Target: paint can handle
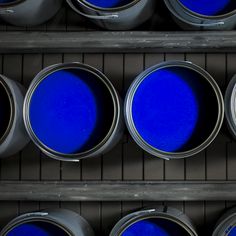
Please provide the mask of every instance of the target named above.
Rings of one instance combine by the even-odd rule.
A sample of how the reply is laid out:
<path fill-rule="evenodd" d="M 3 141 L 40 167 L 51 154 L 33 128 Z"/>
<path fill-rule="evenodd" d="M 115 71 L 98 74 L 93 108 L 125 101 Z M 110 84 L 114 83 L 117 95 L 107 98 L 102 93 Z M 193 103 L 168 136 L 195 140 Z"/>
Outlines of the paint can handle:
<path fill-rule="evenodd" d="M 116 13 L 103 15 L 90 15 L 85 13 L 81 11 L 77 8 L 74 5 L 71 0 L 67 0 L 68 3 L 72 9 L 73 9 L 79 14 L 85 17 L 90 19 L 103 20 L 115 19 L 119 17 L 120 16 Z"/>
<path fill-rule="evenodd" d="M 0 15 L 7 15 L 15 13 L 15 11 L 11 9 L 0 9 Z"/>
<path fill-rule="evenodd" d="M 223 25 L 226 24 L 222 21 L 218 21 L 220 22 L 208 23 L 192 23 L 190 24 L 196 26 L 201 27 L 211 27 Z"/>

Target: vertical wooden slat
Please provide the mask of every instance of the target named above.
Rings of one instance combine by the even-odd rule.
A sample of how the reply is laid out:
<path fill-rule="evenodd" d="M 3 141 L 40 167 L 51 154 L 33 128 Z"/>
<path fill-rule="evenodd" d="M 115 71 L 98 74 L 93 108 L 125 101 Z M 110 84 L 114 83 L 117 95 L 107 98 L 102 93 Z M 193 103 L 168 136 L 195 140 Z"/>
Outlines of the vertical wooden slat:
<path fill-rule="evenodd" d="M 103 169 L 102 167 L 103 172 L 102 174 L 103 180 L 122 180 L 122 165 L 123 151 L 122 147 L 123 143 L 123 140 L 119 140 L 121 141 L 109 152 L 104 155 L 103 160 Z M 117 91 L 121 94 L 123 87 L 123 54 L 104 54 L 104 73 L 113 84 Z M 121 202 L 102 202 L 102 235 L 109 235 L 112 228 L 116 223 L 119 219 L 121 215 Z"/>

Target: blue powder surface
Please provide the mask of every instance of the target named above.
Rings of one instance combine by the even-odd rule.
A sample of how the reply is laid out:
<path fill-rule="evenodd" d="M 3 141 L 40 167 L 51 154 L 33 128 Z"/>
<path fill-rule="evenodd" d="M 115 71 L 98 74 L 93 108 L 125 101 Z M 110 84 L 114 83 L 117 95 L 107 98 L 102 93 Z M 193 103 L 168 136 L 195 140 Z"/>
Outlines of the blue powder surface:
<path fill-rule="evenodd" d="M 60 228 L 52 224 L 44 222 L 31 222 L 33 223 L 28 223 L 22 224 L 18 226 L 13 229 L 8 233 L 7 232 L 7 236 L 68 236 L 68 234 L 66 233 Z"/>
<path fill-rule="evenodd" d="M 168 152 L 172 152 L 178 150 L 186 143 L 187 143 L 193 132 L 197 124 L 199 112 L 198 102 L 194 92 L 190 85 L 180 75 L 169 69 L 162 69 L 154 72 L 147 77 L 145 79 L 140 85 L 134 96 L 132 110 L 133 119 L 136 128 L 145 141 L 156 148 Z"/>
<path fill-rule="evenodd" d="M 123 6 L 128 4 L 134 1 L 132 0 L 85 0 L 89 3 L 95 6 L 105 8 L 113 8 Z"/>
<path fill-rule="evenodd" d="M 16 1 L 18 0 L 0 0 L 0 3 L 11 3 Z"/>
<path fill-rule="evenodd" d="M 236 227 L 233 227 L 228 234 L 228 236 L 236 236 Z"/>
<path fill-rule="evenodd" d="M 142 220 L 132 225 L 125 230 L 122 234 L 122 236 L 170 236 L 164 229 L 153 222 L 152 222 L 148 220 Z"/>
<path fill-rule="evenodd" d="M 236 9 L 236 5 L 235 0 L 179 0 L 183 5 L 194 12 L 204 15 L 213 16 L 230 12 Z"/>
<path fill-rule="evenodd" d="M 4 135 L 7 129 L 10 119 L 11 111 L 9 98 L 7 93 L 4 87 L 0 83 L 0 138 Z"/>
<path fill-rule="evenodd" d="M 105 104 L 111 99 L 103 87 L 104 86 L 94 74 L 80 70 L 75 70 L 69 69 L 67 70 L 61 70 L 51 74 L 38 85 L 34 93 L 33 93 L 29 109 L 31 126 L 35 134 L 42 143 L 55 151 L 66 154 L 72 154 L 87 150 L 98 144 L 104 137 L 109 129 L 113 114 L 109 115 L 112 111 L 111 104 Z M 105 116 L 106 115 L 108 125 L 104 124 Z"/>

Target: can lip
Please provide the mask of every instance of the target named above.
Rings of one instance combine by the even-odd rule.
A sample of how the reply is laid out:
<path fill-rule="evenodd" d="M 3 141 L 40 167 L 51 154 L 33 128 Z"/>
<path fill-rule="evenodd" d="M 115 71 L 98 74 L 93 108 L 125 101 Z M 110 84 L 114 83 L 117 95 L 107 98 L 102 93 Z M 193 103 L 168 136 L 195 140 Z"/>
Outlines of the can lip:
<path fill-rule="evenodd" d="M 131 85 L 127 93 L 125 100 L 124 112 L 125 116 L 125 121 L 128 129 L 131 135 L 138 145 L 153 156 L 159 157 L 167 160 L 172 159 L 179 159 L 186 158 L 198 153 L 203 150 L 211 144 L 218 134 L 223 122 L 224 116 L 224 101 L 220 89 L 215 81 L 211 75 L 206 71 L 200 67 L 190 62 L 186 61 L 167 61 L 153 66 L 146 70 L 136 77 L 136 78 Z M 202 77 L 206 79 L 209 83 L 214 91 L 217 99 L 218 105 L 218 115 L 215 127 L 207 139 L 203 143 L 192 149 L 187 151 L 181 152 L 166 152 L 158 149 L 147 143 L 141 136 L 137 130 L 134 123 L 132 115 L 132 104 L 134 95 L 139 86 L 144 79 L 150 74 L 159 69 L 167 68 L 169 67 L 180 67 L 187 68 L 193 70 L 202 75 Z"/>
<path fill-rule="evenodd" d="M 85 6 L 90 8 L 94 10 L 97 10 L 105 12 L 113 12 L 120 11 L 124 10 L 133 6 L 142 0 L 134 0 L 131 2 L 127 4 L 117 7 L 109 8 L 105 8 L 94 5 L 90 3 L 85 0 L 73 0 L 76 1 L 78 3 L 83 4 Z"/>
<path fill-rule="evenodd" d="M 228 126 L 229 126 L 230 130 L 235 137 L 236 137 L 236 110 L 235 108 L 233 112 L 233 107 L 235 107 L 236 105 L 236 75 L 234 75 L 234 76 L 231 80 L 228 86 L 227 87 L 225 95 L 225 114 Z"/>
<path fill-rule="evenodd" d="M 2 85 L 6 92 L 10 103 L 10 119 L 8 123 L 7 129 L 6 129 L 4 134 L 0 137 L 0 145 L 5 141 L 11 130 L 12 126 L 14 122 L 15 116 L 15 104 L 13 95 L 11 91 L 11 90 L 8 85 L 5 81 L 6 77 L 0 74 L 0 86 Z"/>
<path fill-rule="evenodd" d="M 27 1 L 25 0 L 15 0 L 14 2 L 6 3 L 0 3 L 0 8 L 9 7 L 15 6 L 21 3 Z"/>
<path fill-rule="evenodd" d="M 151 210 L 146 210 L 132 213 L 126 216 L 119 221 L 115 226 L 110 235 L 111 236 L 122 236 L 125 231 L 126 230 L 131 226 L 138 222 L 143 221 L 141 220 L 156 219 L 162 219 L 170 221 L 177 224 L 178 225 L 184 229 L 191 236 L 197 236 L 197 234 L 194 229 L 195 228 L 191 228 L 188 224 L 183 221 L 179 220 L 178 218 L 167 212 L 162 212 L 155 209 Z M 118 231 L 115 229 L 119 227 Z"/>
<path fill-rule="evenodd" d="M 197 17 L 206 18 L 204 19 L 213 20 L 221 20 L 225 18 L 231 17 L 232 15 L 236 14 L 236 9 L 233 10 L 223 14 L 216 15 L 214 16 L 201 14 L 193 11 L 180 2 L 180 0 L 173 0 L 176 1 L 180 4 L 181 8 L 182 7 L 188 12 Z"/>
<path fill-rule="evenodd" d="M 73 236 L 73 232 L 72 232 L 64 225 L 57 222 L 52 217 L 48 216 L 42 216 L 44 217 L 36 216 L 28 216 L 27 218 L 27 214 L 23 215 L 22 214 L 22 218 L 24 216 L 26 217 L 18 220 L 17 218 L 12 221 L 15 221 L 11 223 L 11 222 L 5 227 L 1 233 L 2 236 L 7 236 L 9 232 L 15 228 L 16 227 L 26 223 L 41 222 L 49 223 L 63 230 L 67 235 L 68 236 Z"/>
<path fill-rule="evenodd" d="M 29 135 L 32 140 L 39 148 L 43 152 L 50 157 L 58 160 L 65 161 L 72 161 L 76 162 L 82 159 L 93 156 L 100 152 L 104 146 L 109 140 L 113 138 L 118 128 L 119 122 L 121 115 L 121 109 L 118 95 L 114 87 L 107 77 L 101 72 L 95 68 L 91 66 L 84 64 L 76 62 L 70 63 L 62 63 L 53 65 L 48 67 L 44 69 L 38 74 L 36 76 L 32 82 L 26 94 L 24 102 L 23 111 L 23 116 L 26 129 Z M 31 126 L 30 121 L 29 113 L 30 101 L 34 91 L 40 82 L 45 79 L 48 75 L 53 73 L 59 70 L 63 70 L 64 69 L 79 69 L 87 71 L 93 74 L 103 82 L 109 91 L 112 98 L 114 107 L 114 111 L 113 120 L 110 128 L 108 132 L 101 142 L 94 147 L 87 151 L 73 154 L 67 154 L 58 152 L 48 147 L 40 141 L 34 132 Z"/>
<path fill-rule="evenodd" d="M 226 234 L 227 229 L 232 226 L 236 227 L 236 207 L 232 207 L 234 208 L 231 208 L 224 213 L 218 221 L 215 229 L 212 235 L 215 236 L 222 235 L 224 234 L 226 236 L 225 232 Z M 227 232 L 227 235 L 228 235 L 229 232 Z"/>

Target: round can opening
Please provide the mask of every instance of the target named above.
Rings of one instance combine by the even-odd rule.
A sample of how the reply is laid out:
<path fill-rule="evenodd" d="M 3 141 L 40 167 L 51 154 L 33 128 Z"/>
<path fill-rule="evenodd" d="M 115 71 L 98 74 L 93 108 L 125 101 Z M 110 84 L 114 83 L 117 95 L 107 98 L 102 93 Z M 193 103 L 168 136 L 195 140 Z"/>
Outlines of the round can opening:
<path fill-rule="evenodd" d="M 182 5 L 191 11 L 195 13 L 207 16 L 218 16 L 227 14 L 233 12 L 235 9 L 236 11 L 236 4 L 235 0 L 190 0 L 178 0 Z"/>
<path fill-rule="evenodd" d="M 12 112 L 11 105 L 11 101 L 9 93 L 6 88 L 2 81 L 0 81 L 0 142 L 3 140 L 10 126 Z"/>
<path fill-rule="evenodd" d="M 232 236 L 236 236 L 236 226 L 234 225 L 230 225 L 232 226 L 228 226 L 230 227 L 226 230 L 225 235 Z"/>
<path fill-rule="evenodd" d="M 111 8 L 117 8 L 125 6 L 135 1 L 133 0 L 82 0 L 86 3 L 92 5 L 96 7 L 108 9 Z"/>
<path fill-rule="evenodd" d="M 134 82 L 130 89 L 126 99 L 126 117 L 131 133 L 135 140 L 147 150 L 151 149 L 155 150 L 156 155 L 161 154 L 180 154 L 192 152 L 201 146 L 206 144 L 206 140 L 209 140 L 216 131 L 216 127 L 223 119 L 223 112 L 220 107 L 223 109 L 223 100 L 221 94 L 217 94 L 217 85 L 202 73 L 198 72 L 196 68 L 192 69 L 193 64 L 185 62 L 173 63 L 169 62 L 162 66 L 149 69 L 139 76 Z M 220 99 L 222 104 L 218 105 Z"/>
<path fill-rule="evenodd" d="M 114 105 L 111 93 L 106 85 L 98 75 L 86 70 L 78 68 L 67 68 L 54 71 L 39 81 L 31 95 L 29 107 L 29 119 L 32 130 L 37 138 L 43 145 L 57 153 L 70 154 L 76 154 L 88 151 L 95 147 L 103 141 L 111 129 L 114 118 Z"/>
<path fill-rule="evenodd" d="M 31 221 L 23 223 L 22 223 L 11 228 L 5 235 L 6 236 L 17 236 L 21 235 L 28 236 L 32 235 L 43 236 L 69 236 L 69 234 L 61 227 L 60 227 L 57 225 L 49 222 L 37 220 L 33 220 L 35 221 Z"/>
<path fill-rule="evenodd" d="M 168 219 L 160 218 L 149 218 L 147 219 L 139 220 L 132 224 L 127 227 L 126 228 L 121 235 L 122 236 L 137 236 L 135 235 L 144 236 L 157 236 L 155 235 L 162 236 L 190 236 L 189 232 L 179 224 L 175 222 Z"/>

